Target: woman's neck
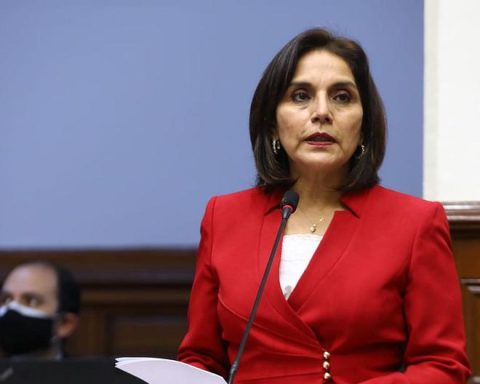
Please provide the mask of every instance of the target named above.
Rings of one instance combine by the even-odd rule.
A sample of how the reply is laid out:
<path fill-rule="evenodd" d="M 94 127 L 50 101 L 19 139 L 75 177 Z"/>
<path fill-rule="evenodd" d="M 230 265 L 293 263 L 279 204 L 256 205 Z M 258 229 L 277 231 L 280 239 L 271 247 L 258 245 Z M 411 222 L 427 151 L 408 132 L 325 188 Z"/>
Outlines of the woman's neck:
<path fill-rule="evenodd" d="M 341 183 L 330 178 L 320 177 L 316 177 L 299 177 L 293 187 L 293 189 L 300 195 L 299 205 L 307 209 L 311 209 L 320 208 L 324 209 L 328 207 L 333 208 L 337 208 L 341 206 L 340 201 L 341 192 L 337 191 L 337 187 Z"/>
<path fill-rule="evenodd" d="M 335 211 L 344 210 L 340 201 L 341 192 L 325 182 L 321 179 L 311 179 L 299 178 L 292 188 L 299 194 L 299 201 L 297 209 L 287 224 L 286 234 L 312 234 L 323 235 L 327 229 L 334 215 Z"/>

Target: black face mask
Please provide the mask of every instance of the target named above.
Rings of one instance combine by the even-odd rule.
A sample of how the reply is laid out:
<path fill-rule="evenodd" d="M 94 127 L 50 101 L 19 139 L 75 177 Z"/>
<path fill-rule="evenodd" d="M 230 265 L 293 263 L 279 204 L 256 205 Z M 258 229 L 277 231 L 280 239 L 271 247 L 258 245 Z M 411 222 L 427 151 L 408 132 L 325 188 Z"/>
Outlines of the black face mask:
<path fill-rule="evenodd" d="M 8 308 L 0 318 L 0 348 L 4 351 L 7 356 L 24 354 L 39 350 L 45 349 L 50 346 L 53 334 L 53 318 L 47 318 L 33 317 L 22 314 L 13 309 Z"/>

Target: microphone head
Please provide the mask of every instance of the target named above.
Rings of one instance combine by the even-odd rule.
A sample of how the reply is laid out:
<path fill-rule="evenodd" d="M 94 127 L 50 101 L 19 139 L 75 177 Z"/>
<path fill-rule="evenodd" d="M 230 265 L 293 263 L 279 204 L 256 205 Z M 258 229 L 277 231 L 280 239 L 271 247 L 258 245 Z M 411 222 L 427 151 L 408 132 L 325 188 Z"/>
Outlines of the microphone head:
<path fill-rule="evenodd" d="M 299 201 L 299 197 L 298 193 L 292 190 L 287 190 L 289 191 L 286 191 L 281 201 L 281 207 L 282 209 L 288 207 L 290 211 L 290 213 L 293 213 L 296 209 Z"/>

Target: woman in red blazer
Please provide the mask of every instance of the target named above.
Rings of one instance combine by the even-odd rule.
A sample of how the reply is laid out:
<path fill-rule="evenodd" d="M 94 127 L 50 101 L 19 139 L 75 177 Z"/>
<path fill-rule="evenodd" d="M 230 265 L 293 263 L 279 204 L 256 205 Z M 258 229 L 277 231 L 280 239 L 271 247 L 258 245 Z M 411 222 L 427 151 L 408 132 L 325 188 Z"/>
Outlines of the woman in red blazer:
<path fill-rule="evenodd" d="M 361 47 L 351 40 L 335 36 L 322 29 L 313 29 L 296 36 L 271 61 L 257 87 L 252 103 L 250 118 L 250 132 L 258 173 L 257 188 L 216 198 L 209 202 L 202 224 L 196 271 L 190 302 L 188 331 L 179 349 L 179 360 L 226 377 L 236 354 L 281 219 L 279 205 L 283 193 L 290 188 L 300 195 L 298 208 L 288 222 L 283 241 L 277 253 L 234 383 L 277 384 L 316 383 L 359 384 L 446 384 L 465 383 L 470 373 L 466 354 L 459 284 L 451 251 L 448 225 L 442 206 L 386 189 L 378 185 L 377 171 L 383 159 L 385 144 L 385 121 L 382 103 L 370 74 L 367 59 Z"/>

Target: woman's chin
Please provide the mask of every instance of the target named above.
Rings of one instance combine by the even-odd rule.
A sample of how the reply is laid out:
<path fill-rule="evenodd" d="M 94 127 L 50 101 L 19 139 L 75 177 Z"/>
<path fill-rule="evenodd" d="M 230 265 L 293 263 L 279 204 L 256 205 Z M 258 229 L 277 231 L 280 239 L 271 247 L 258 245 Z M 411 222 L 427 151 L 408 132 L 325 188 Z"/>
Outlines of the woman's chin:
<path fill-rule="evenodd" d="M 322 160 L 316 159 L 310 159 L 307 161 L 295 164 L 292 168 L 295 174 L 302 175 L 312 175 L 316 174 L 320 176 L 323 175 L 328 176 L 344 176 L 347 170 L 347 166 L 345 162 L 332 161 L 332 159 L 327 160 L 323 159 Z"/>

